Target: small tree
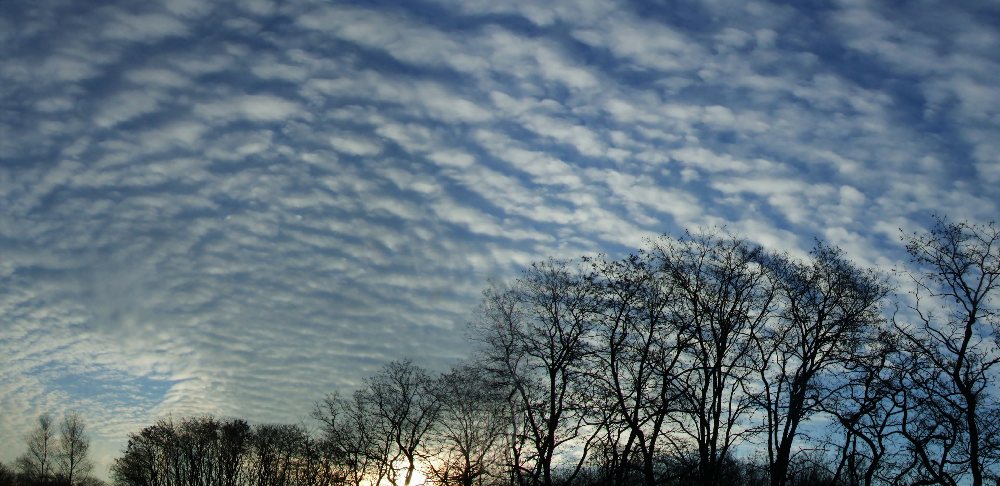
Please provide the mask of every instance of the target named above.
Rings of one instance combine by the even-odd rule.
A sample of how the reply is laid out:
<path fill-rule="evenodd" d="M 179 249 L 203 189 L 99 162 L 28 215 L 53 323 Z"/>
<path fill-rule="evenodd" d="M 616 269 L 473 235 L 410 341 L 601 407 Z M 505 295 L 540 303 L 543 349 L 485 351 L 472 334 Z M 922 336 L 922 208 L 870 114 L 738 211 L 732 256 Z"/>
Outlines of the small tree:
<path fill-rule="evenodd" d="M 391 468 L 388 458 L 392 443 L 391 438 L 377 430 L 376 417 L 366 391 L 358 390 L 349 398 L 333 392 L 315 406 L 312 416 L 323 424 L 323 437 L 342 467 L 344 483 L 359 486 L 371 481 L 378 485 L 388 475 Z"/>

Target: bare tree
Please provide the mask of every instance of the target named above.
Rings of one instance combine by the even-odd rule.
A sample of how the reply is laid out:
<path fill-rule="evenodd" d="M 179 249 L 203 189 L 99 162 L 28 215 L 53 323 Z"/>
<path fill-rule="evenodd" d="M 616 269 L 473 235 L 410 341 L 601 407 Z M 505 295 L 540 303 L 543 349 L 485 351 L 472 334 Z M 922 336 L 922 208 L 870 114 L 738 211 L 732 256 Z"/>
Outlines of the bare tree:
<path fill-rule="evenodd" d="M 345 481 L 355 486 L 359 486 L 369 481 L 378 484 L 389 475 L 392 467 L 390 460 L 391 456 L 392 438 L 382 431 L 366 390 L 360 388 L 349 399 L 335 393 L 329 395 L 314 408 L 313 417 L 323 424 L 324 439 L 330 446 L 342 464 Z"/>
<path fill-rule="evenodd" d="M 958 484 L 968 479 L 975 486 L 982 486 L 990 475 L 997 476 L 996 466 L 999 460 L 1000 413 L 994 388 L 1000 367 L 1000 320 L 997 313 L 996 298 L 1000 281 L 1000 228 L 996 224 L 976 225 L 939 219 L 930 231 L 905 238 L 907 249 L 917 269 L 910 274 L 916 287 L 914 294 L 914 322 L 896 322 L 896 326 L 912 359 L 899 386 L 906 409 L 901 433 L 907 439 L 912 464 L 901 474 L 915 484 Z"/>
<path fill-rule="evenodd" d="M 681 432 L 695 442 L 698 455 L 698 478 L 703 485 L 718 485 L 722 481 L 721 470 L 737 442 L 753 431 L 745 422 L 754 405 L 749 390 L 757 367 L 755 339 L 775 311 L 776 290 L 761 261 L 764 252 L 761 248 L 729 235 L 710 234 L 688 235 L 680 239 L 662 238 L 654 248 L 660 266 L 676 290 L 671 306 L 671 314 L 682 337 L 681 358 L 676 385 L 680 391 L 675 412 L 671 416 Z"/>
<path fill-rule="evenodd" d="M 649 253 L 639 253 L 620 260 L 590 259 L 593 266 L 593 280 L 598 298 L 597 314 L 589 378 L 593 418 L 590 423 L 603 430 L 599 450 L 605 478 L 616 484 L 636 481 L 635 476 L 640 476 L 645 485 L 657 484 L 658 479 L 654 464 L 664 450 L 662 442 L 668 439 L 665 433 L 670 405 L 677 398 L 676 370 L 683 345 L 667 309 L 672 298 L 673 286 Z"/>
<path fill-rule="evenodd" d="M 170 458 L 174 455 L 171 451 L 175 442 L 175 432 L 172 422 L 162 420 L 137 432 L 130 435 L 125 449 L 120 457 L 116 458 L 111 467 L 111 474 L 115 484 L 126 486 L 161 486 L 175 485 L 174 477 L 171 473 L 171 463 Z"/>
<path fill-rule="evenodd" d="M 332 454 L 321 455 L 315 442 L 300 425 L 267 424 L 251 427 L 242 419 L 221 420 L 205 416 L 181 418 L 177 423 L 171 419 L 163 419 L 135 434 L 131 434 L 125 450 L 112 464 L 111 474 L 116 484 L 127 486 L 287 486 L 327 486 L 339 475 L 331 473 Z"/>
<path fill-rule="evenodd" d="M 293 484 L 297 486 L 324 486 L 343 485 L 348 477 L 341 468 L 340 457 L 330 441 L 325 438 L 315 438 L 307 436 L 302 441 L 297 460 L 293 468 Z"/>
<path fill-rule="evenodd" d="M 860 269 L 845 259 L 841 250 L 820 244 L 814 249 L 808 262 L 798 262 L 782 257 L 773 257 L 769 263 L 780 298 L 780 313 L 757 342 L 759 347 L 761 390 L 757 398 L 766 415 L 767 445 L 771 485 L 778 486 L 787 484 L 793 445 L 800 433 L 799 425 L 821 409 L 820 405 L 829 389 L 824 387 L 823 376 L 837 372 L 852 359 L 864 343 L 872 341 L 882 319 L 881 306 L 888 291 L 884 278 L 873 271 Z"/>
<path fill-rule="evenodd" d="M 235 418 L 220 423 L 218 431 L 218 456 L 216 461 L 216 472 L 212 483 L 221 486 L 237 486 L 240 482 L 246 458 L 249 450 L 251 435 L 251 428 L 245 420 Z"/>
<path fill-rule="evenodd" d="M 294 475 L 294 467 L 299 460 L 299 456 L 303 443 L 307 439 L 306 434 L 302 427 L 296 425 L 278 424 L 262 424 L 254 427 L 250 445 L 249 470 L 251 478 L 250 483 L 255 486 L 284 486 L 292 484 L 292 479 Z"/>
<path fill-rule="evenodd" d="M 435 397 L 434 381 L 426 371 L 409 361 L 396 361 L 386 364 L 380 372 L 364 381 L 364 386 L 356 391 L 350 400 L 335 394 L 330 395 L 315 407 L 313 417 L 323 423 L 325 438 L 333 452 L 345 466 L 344 477 L 355 485 L 369 482 L 379 483 L 385 480 L 395 485 L 401 480 L 404 485 L 410 484 L 423 453 L 430 430 L 435 425 L 441 405 Z"/>
<path fill-rule="evenodd" d="M 36 428 L 26 436 L 27 451 L 17 459 L 16 465 L 24 476 L 33 481 L 45 481 L 53 478 L 53 472 L 57 457 L 56 427 L 50 415 L 44 414 L 39 416 Z"/>
<path fill-rule="evenodd" d="M 179 464 L 184 483 L 191 486 L 201 486 L 210 484 L 214 478 L 214 473 L 218 468 L 217 464 L 218 454 L 218 435 L 219 423 L 214 417 L 202 416 L 182 419 L 178 428 L 176 445 L 180 460 Z"/>
<path fill-rule="evenodd" d="M 179 424 L 170 419 L 163 419 L 135 434 L 130 435 L 124 454 L 113 462 L 111 472 L 116 483 L 130 486 L 151 485 L 174 486 L 201 486 L 226 484 L 222 473 L 219 437 L 219 422 L 211 417 L 190 417 L 181 419 Z"/>
<path fill-rule="evenodd" d="M 367 381 L 366 397 L 373 406 L 372 410 L 376 415 L 376 421 L 382 434 L 390 438 L 392 442 L 391 455 L 387 457 L 389 465 L 394 469 L 387 479 L 393 484 L 397 484 L 396 464 L 401 459 L 405 461 L 402 471 L 403 475 L 403 485 L 407 486 L 411 484 L 421 449 L 431 427 L 435 424 L 440 407 L 433 394 L 433 381 L 426 371 L 409 361 L 394 361 L 386 365 L 382 371 Z"/>
<path fill-rule="evenodd" d="M 518 483 L 552 485 L 554 480 L 553 471 L 554 460 L 563 449 L 580 444 L 579 459 L 567 474 L 567 481 L 572 481 L 582 466 L 592 441 L 582 427 L 587 416 L 579 393 L 589 351 L 592 323 L 596 311 L 593 290 L 588 277 L 565 262 L 551 261 L 535 264 L 507 289 L 492 288 L 486 292 L 476 332 L 484 346 L 484 363 L 501 386 L 507 390 L 512 422 L 509 440 L 512 472 Z"/>
<path fill-rule="evenodd" d="M 823 411 L 833 417 L 842 434 L 841 441 L 835 448 L 840 459 L 834 472 L 833 481 L 839 483 L 844 481 L 851 486 L 861 485 L 870 486 L 880 479 L 888 479 L 885 475 L 879 476 L 879 472 L 887 469 L 896 454 L 898 443 L 894 441 L 900 420 L 904 411 L 897 399 L 899 395 L 899 370 L 897 364 L 903 357 L 898 348 L 897 336 L 888 331 L 881 331 L 875 341 L 863 345 L 854 358 L 846 362 L 834 382 L 832 387 L 819 404 Z"/>
<path fill-rule="evenodd" d="M 430 452 L 432 459 L 428 462 L 429 476 L 441 485 L 471 486 L 485 484 L 500 478 L 503 465 L 503 441 L 507 424 L 505 395 L 502 391 L 492 386 L 484 369 L 474 365 L 459 365 L 440 377 L 434 387 L 434 397 L 440 407 L 437 423 L 430 435 Z"/>
<path fill-rule="evenodd" d="M 60 426 L 57 460 L 59 474 L 72 486 L 83 481 L 94 467 L 87 455 L 89 449 L 90 441 L 86 434 L 86 427 L 81 415 L 74 413 L 66 414 Z"/>

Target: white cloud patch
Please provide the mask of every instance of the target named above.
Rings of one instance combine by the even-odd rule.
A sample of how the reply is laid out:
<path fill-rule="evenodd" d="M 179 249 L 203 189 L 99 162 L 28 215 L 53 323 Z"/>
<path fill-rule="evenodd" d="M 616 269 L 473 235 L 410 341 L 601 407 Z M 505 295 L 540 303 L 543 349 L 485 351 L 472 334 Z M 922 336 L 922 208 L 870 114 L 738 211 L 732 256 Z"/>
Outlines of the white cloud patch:
<path fill-rule="evenodd" d="M 581 29 L 575 32 L 575 36 L 583 42 L 593 46 L 606 48 L 617 56 L 630 60 L 637 69 L 653 69 L 663 71 L 677 71 L 687 69 L 699 54 L 700 49 L 683 34 L 671 27 L 662 24 L 629 17 L 623 18 L 612 17 L 606 24 L 607 29 L 595 28 Z"/>
<path fill-rule="evenodd" d="M 117 12 L 112 16 L 113 20 L 106 25 L 102 34 L 109 39 L 115 41 L 146 42 L 152 42 L 168 36 L 180 36 L 186 34 L 188 29 L 182 21 L 170 15 L 159 13 L 149 13 L 136 15 L 123 12 Z"/>
<path fill-rule="evenodd" d="M 329 141 L 334 150 L 346 154 L 360 156 L 371 156 L 376 155 L 382 151 L 381 145 L 374 140 L 362 137 L 355 137 L 347 134 L 341 135 L 331 135 Z"/>
<path fill-rule="evenodd" d="M 103 107 L 98 113 L 95 121 L 101 128 L 109 128 L 148 113 L 154 112 L 159 104 L 159 94 L 155 92 L 143 91 L 131 91 L 117 94 L 103 103 Z"/>
<path fill-rule="evenodd" d="M 278 96 L 266 95 L 244 95 L 221 100 L 216 100 L 197 104 L 194 109 L 195 114 L 211 119 L 245 120 L 266 122 L 271 121 L 280 121 L 293 117 L 303 115 L 301 108 L 297 103 Z"/>

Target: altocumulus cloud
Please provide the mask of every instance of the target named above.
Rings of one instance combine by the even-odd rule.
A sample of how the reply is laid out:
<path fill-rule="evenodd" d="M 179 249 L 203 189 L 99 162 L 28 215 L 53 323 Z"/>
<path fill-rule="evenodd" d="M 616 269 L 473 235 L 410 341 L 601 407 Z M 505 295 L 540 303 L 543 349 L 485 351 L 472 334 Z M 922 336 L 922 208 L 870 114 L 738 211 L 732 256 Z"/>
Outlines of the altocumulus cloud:
<path fill-rule="evenodd" d="M 468 351 L 462 330 L 489 278 L 505 278 L 535 259 L 602 252 L 618 253 L 657 233 L 720 224 L 759 242 L 800 253 L 817 237 L 841 246 L 863 264 L 891 265 L 899 259 L 898 229 L 918 229 L 932 211 L 984 221 L 998 214 L 1000 171 L 1000 11 L 979 1 L 897 4 L 849 1 L 796 5 L 720 0 L 672 2 L 427 0 L 371 3 L 314 1 L 195 2 L 12 1 L 0 15 L 0 301 L 0 437 L 19 438 L 40 412 L 81 411 L 92 428 L 102 476 L 127 433 L 160 416 L 202 413 L 243 416 L 255 421 L 298 421 L 327 390 L 349 390 L 385 360 L 406 354 L 439 369 Z M 19 440 L 4 440 L 0 458 L 8 462 L 21 450 Z"/>

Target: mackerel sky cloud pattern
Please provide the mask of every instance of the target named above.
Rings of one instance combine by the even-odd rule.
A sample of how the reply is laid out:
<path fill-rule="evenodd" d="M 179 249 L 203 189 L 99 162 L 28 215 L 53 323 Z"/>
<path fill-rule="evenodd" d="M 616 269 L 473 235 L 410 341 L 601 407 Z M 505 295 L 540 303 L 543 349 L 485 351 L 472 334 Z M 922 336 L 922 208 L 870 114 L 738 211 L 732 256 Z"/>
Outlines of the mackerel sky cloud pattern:
<path fill-rule="evenodd" d="M 934 212 L 985 222 L 996 217 L 1000 200 L 1000 9 L 985 2 L 888 3 L 853 0 L 788 4 L 719 0 L 665 2 L 428 0 L 353 2 L 299 0 L 102 2 L 12 0 L 0 7 L 0 408 L 0 437 L 19 438 L 39 412 L 80 411 L 93 432 L 100 474 L 130 432 L 160 416 L 204 413 L 241 416 L 253 421 L 298 422 L 325 392 L 350 389 L 387 360 L 407 355 L 432 368 L 442 368 L 470 351 L 463 331 L 489 279 L 505 279 L 534 260 L 597 253 L 619 254 L 660 233 L 720 225 L 760 243 L 798 253 L 818 238 L 842 247 L 859 263 L 889 267 L 902 258 L 898 230 L 919 230 Z M 5 440 L 0 459 L 8 463 L 21 449 L 18 440 Z"/>

